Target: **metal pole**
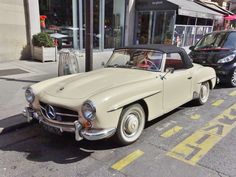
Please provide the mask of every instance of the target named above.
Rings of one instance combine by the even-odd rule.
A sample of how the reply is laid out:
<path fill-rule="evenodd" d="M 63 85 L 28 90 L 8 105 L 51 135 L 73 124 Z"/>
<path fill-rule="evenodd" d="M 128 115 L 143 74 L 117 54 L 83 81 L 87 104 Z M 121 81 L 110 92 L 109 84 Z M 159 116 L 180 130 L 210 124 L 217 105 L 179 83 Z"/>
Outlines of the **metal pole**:
<path fill-rule="evenodd" d="M 83 5 L 82 0 L 79 0 L 79 48 L 82 52 L 83 46 L 84 48 L 83 43 L 83 39 L 84 41 L 83 36 L 83 29 L 84 31 L 83 27 L 84 29 L 83 24 L 83 12 L 82 14 L 83 10 Z"/>
<path fill-rule="evenodd" d="M 93 0 L 86 0 L 86 16 L 85 14 L 86 20 L 86 25 L 85 34 L 86 32 L 85 39 L 85 56 L 86 54 L 85 61 L 85 68 L 86 72 L 91 71 L 93 68 Z"/>
<path fill-rule="evenodd" d="M 78 49 L 78 26 L 77 11 L 77 0 L 73 0 L 72 3 L 73 20 L 73 43 L 74 49 Z"/>

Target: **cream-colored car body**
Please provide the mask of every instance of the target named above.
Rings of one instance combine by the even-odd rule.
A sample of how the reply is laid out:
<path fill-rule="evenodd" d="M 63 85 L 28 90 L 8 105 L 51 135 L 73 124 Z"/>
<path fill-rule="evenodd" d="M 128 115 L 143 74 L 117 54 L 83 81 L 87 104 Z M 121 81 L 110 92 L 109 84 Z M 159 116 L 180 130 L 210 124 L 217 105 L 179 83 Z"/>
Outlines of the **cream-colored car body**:
<path fill-rule="evenodd" d="M 130 104 L 137 103 L 141 104 L 145 111 L 147 121 L 154 119 L 172 110 L 193 99 L 198 97 L 200 90 L 201 83 L 205 82 L 209 82 L 211 89 L 216 85 L 216 78 L 215 71 L 211 68 L 202 66 L 194 63 L 192 68 L 186 69 L 182 69 L 167 73 L 164 71 L 163 67 L 160 72 L 153 72 L 135 69 L 119 68 L 104 68 L 86 73 L 76 74 L 54 78 L 32 85 L 31 87 L 35 95 L 35 99 L 31 106 L 40 115 L 40 107 L 39 100 L 44 103 L 55 106 L 64 108 L 78 112 L 79 115 L 78 120 L 82 125 L 85 120 L 81 111 L 81 105 L 87 100 L 92 101 L 96 108 L 96 118 L 92 122 L 92 129 L 98 130 L 101 129 L 112 129 L 117 128 L 118 122 L 123 108 Z M 42 118 L 43 122 L 45 121 L 51 126 L 60 128 L 64 131 L 75 131 L 73 123 L 56 122 L 45 117 Z"/>

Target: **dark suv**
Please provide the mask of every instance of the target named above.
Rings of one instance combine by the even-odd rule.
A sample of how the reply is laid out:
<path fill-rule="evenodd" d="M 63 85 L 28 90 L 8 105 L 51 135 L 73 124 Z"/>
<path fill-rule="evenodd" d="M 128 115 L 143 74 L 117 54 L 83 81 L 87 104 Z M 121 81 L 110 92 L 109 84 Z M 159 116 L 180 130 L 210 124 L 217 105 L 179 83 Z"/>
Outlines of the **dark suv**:
<path fill-rule="evenodd" d="M 205 35 L 202 39 L 197 42 L 195 46 L 191 46 L 190 49 L 191 50 L 190 54 L 189 54 L 195 64 L 196 63 L 206 66 L 209 66 L 214 68 L 216 72 L 218 78 L 220 82 L 225 83 L 229 83 L 232 87 L 236 87 L 236 31 L 230 30 L 232 31 L 219 31 L 210 33 Z"/>

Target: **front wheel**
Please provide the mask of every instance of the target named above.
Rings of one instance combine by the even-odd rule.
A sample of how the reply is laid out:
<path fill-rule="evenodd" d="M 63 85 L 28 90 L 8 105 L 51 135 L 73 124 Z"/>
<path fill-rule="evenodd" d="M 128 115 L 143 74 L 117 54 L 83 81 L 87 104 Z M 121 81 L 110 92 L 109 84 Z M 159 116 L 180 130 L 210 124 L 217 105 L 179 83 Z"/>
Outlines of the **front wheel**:
<path fill-rule="evenodd" d="M 140 136 L 144 128 L 145 122 L 145 114 L 143 109 L 141 105 L 137 104 L 132 104 L 134 105 L 129 106 L 124 109 L 123 110 L 121 114 L 117 129 L 115 136 L 116 139 L 119 144 L 123 145 L 127 145 L 132 143 L 136 141 Z"/>
<path fill-rule="evenodd" d="M 232 73 L 230 80 L 230 84 L 232 87 L 236 87 L 236 68 L 235 68 Z"/>
<path fill-rule="evenodd" d="M 210 90 L 209 83 L 210 82 L 205 82 L 201 84 L 200 89 L 199 96 L 197 100 L 196 100 L 198 105 L 202 105 L 206 103 L 208 99 Z"/>

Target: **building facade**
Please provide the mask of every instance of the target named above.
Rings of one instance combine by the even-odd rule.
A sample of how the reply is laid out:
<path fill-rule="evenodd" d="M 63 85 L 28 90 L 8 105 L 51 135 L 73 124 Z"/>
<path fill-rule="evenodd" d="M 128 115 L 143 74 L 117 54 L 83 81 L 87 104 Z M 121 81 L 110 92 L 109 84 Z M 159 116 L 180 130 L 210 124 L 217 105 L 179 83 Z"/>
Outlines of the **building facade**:
<path fill-rule="evenodd" d="M 94 51 L 101 53 L 111 51 L 115 48 L 127 45 L 136 44 L 153 44 L 157 43 L 166 44 L 174 44 L 178 46 L 183 47 L 192 45 L 201 38 L 204 34 L 212 31 L 214 25 L 223 19 L 223 15 L 217 12 L 202 6 L 196 3 L 192 0 L 93 0 L 93 41 Z M 1 14 L 0 19 L 0 25 L 4 27 L 0 29 L 2 35 L 0 39 L 5 45 L 0 45 L 0 61 L 24 58 L 30 58 L 32 51 L 32 36 L 42 30 L 52 35 L 57 35 L 58 48 L 73 48 L 82 52 L 85 50 L 85 0 L 24 0 L 20 1 L 16 0 L 7 1 L 3 0 L 0 3 Z M 46 26 L 40 29 L 40 15 L 46 16 Z M 10 17 L 11 21 L 6 19 Z"/>

